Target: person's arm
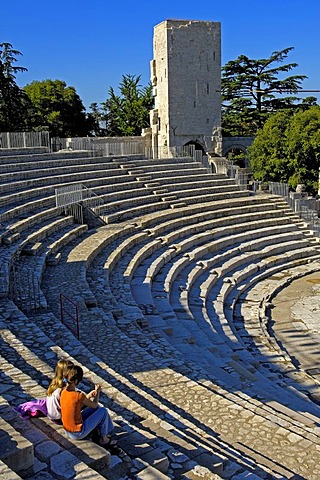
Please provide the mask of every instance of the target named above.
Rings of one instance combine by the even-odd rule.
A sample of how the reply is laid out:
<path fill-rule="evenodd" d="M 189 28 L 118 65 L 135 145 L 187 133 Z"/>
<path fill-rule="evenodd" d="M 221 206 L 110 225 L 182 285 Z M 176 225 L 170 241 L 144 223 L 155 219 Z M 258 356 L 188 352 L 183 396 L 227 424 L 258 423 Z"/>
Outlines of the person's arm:
<path fill-rule="evenodd" d="M 99 385 L 97 385 L 95 389 L 84 396 L 83 401 L 83 405 L 88 406 L 86 407 L 96 408 L 98 405 L 99 399 L 99 395 L 101 390 L 101 386 Z"/>

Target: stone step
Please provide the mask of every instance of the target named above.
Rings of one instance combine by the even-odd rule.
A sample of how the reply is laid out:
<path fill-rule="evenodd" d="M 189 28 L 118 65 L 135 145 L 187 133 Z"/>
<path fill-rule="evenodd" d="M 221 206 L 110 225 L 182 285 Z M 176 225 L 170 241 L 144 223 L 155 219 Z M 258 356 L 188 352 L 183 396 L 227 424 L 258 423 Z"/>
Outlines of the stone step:
<path fill-rule="evenodd" d="M 143 175 L 145 173 L 143 169 L 135 168 L 137 169 L 128 169 L 128 173 L 131 175 Z"/>
<path fill-rule="evenodd" d="M 29 153 L 25 153 L 25 150 L 22 150 L 18 155 L 16 149 L 12 150 L 9 156 L 10 151 L 4 155 L 4 151 L 5 150 L 1 149 L 0 163 L 3 164 L 16 163 L 35 162 L 39 166 L 39 162 L 51 160 L 52 161 L 58 161 L 61 159 L 76 159 L 78 164 L 79 159 L 90 157 L 90 152 L 71 152 L 73 151 L 65 152 L 67 151 L 54 153 L 43 152 L 39 153 L 39 148 L 37 152 Z M 42 146 L 40 150 L 43 150 Z"/>
<path fill-rule="evenodd" d="M 11 235 L 5 236 L 2 239 L 3 244 L 11 246 L 9 245 L 11 245 L 16 242 L 20 239 L 20 233 L 18 232 Z"/>
<path fill-rule="evenodd" d="M 40 242 L 34 242 L 36 243 L 28 242 L 23 248 L 21 253 L 28 256 L 36 256 L 39 251 L 40 251 L 42 247 L 42 243 Z"/>
<path fill-rule="evenodd" d="M 38 170 L 40 165 L 43 170 L 48 170 L 54 168 L 68 167 L 67 166 L 76 168 L 81 165 L 82 169 L 85 164 L 89 170 L 90 168 L 90 164 L 103 164 L 103 168 L 109 169 L 110 168 L 119 168 L 116 164 L 102 157 L 90 157 L 82 158 L 80 163 L 80 158 L 64 158 L 59 158 L 47 160 L 42 160 L 40 164 L 38 162 L 31 159 L 30 161 L 23 161 L 12 163 L 1 164 L 1 172 L 15 172 L 29 170 Z M 2 159 L 0 157 L 0 164 Z"/>
<path fill-rule="evenodd" d="M 124 429 L 120 427 L 117 436 L 120 444 L 124 447 L 125 451 L 134 457 L 150 462 L 157 468 L 164 472 L 167 468 L 168 460 L 166 453 L 167 450 L 172 450 L 172 446 L 177 445 L 181 442 L 188 451 L 188 443 L 179 439 L 179 434 L 176 437 L 171 427 L 169 432 L 162 428 L 157 424 L 158 418 L 155 418 L 156 421 L 150 421 L 145 425 L 141 424 L 141 427 L 135 424 L 134 431 L 128 432 L 128 429 Z M 37 426 L 47 436 L 63 447 L 65 441 L 69 443 L 68 448 L 69 452 L 73 451 L 68 438 L 67 440 L 63 436 L 58 438 L 56 435 L 62 427 L 54 424 L 46 418 L 35 418 L 31 420 L 32 424 Z M 158 439 L 151 431 L 161 434 L 162 438 L 166 434 L 170 443 L 163 451 L 163 445 L 160 441 L 161 448 L 157 446 Z M 175 454 L 180 459 L 181 463 L 189 462 L 188 457 L 179 455 L 178 450 Z M 83 448 L 87 442 L 74 442 L 78 448 Z M 37 328 L 33 326 L 34 339 L 37 333 Z M 198 450 L 193 447 L 195 455 Z M 203 452 L 203 449 L 199 448 L 199 453 Z M 9 337 L 6 341 L 14 340 Z M 139 432 L 142 427 L 145 427 L 143 431 Z M 123 394 L 121 399 L 125 402 Z M 98 468 L 94 462 L 92 465 Z M 44 336 L 42 335 L 42 341 L 44 341 Z M 101 382 L 101 378 L 97 381 Z M 165 422 L 162 423 L 165 427 Z M 18 348 L 18 342 L 16 344 Z"/>
<path fill-rule="evenodd" d="M 160 186 L 160 183 L 158 182 L 147 182 L 146 181 L 145 186 L 149 188 L 154 188 Z"/>
<path fill-rule="evenodd" d="M 32 468 L 34 463 L 34 448 L 32 443 L 24 437 L 6 421 L 4 420 L 5 412 L 5 408 L 2 404 L 0 407 L 1 418 L 0 416 L 0 460 L 6 464 L 10 469 L 17 473 L 21 473 L 24 471 Z"/>
<path fill-rule="evenodd" d="M 149 465 L 144 465 L 141 461 L 135 464 L 142 469 L 135 474 L 135 480 L 169 480 L 172 478 L 168 476 L 160 472 L 160 471 L 153 467 Z"/>
<path fill-rule="evenodd" d="M 61 166 L 46 164 L 44 161 L 39 170 L 39 164 L 35 169 L 24 168 L 24 165 L 18 170 L 3 172 L 1 167 L 0 182 L 17 182 L 31 179 L 31 181 L 44 177 L 45 172 L 49 177 L 56 174 L 63 175 L 75 174 L 88 171 L 95 171 L 104 170 L 113 175 L 113 172 L 117 170 L 117 165 L 112 164 L 111 162 L 99 163 L 88 163 L 84 162 L 68 165 L 59 165 Z"/>
<path fill-rule="evenodd" d="M 185 202 L 177 201 L 176 203 L 172 203 L 170 204 L 170 208 L 174 209 L 177 208 L 182 208 L 186 206 L 186 203 Z"/>
<path fill-rule="evenodd" d="M 154 192 L 155 195 L 162 195 L 166 193 L 168 193 L 168 189 L 164 188 L 162 189 L 155 189 Z"/>
<path fill-rule="evenodd" d="M 46 259 L 46 264 L 50 266 L 56 266 L 59 262 L 61 259 L 61 252 L 58 252 L 58 253 L 51 255 L 49 255 Z"/>
<path fill-rule="evenodd" d="M 136 166 L 134 162 L 130 163 L 132 162 L 128 163 L 120 163 L 120 168 L 125 169 L 127 170 L 131 168 L 135 168 Z M 114 161 L 116 161 L 115 159 Z"/>
<path fill-rule="evenodd" d="M 1 443 L 0 454 L 0 459 L 9 465 L 11 469 L 20 473 L 28 478 L 31 473 L 46 469 L 52 472 L 50 478 L 70 478 L 69 476 L 63 477 L 71 465 L 76 466 L 77 470 L 86 470 L 87 475 L 94 475 L 94 478 L 102 478 L 97 472 L 109 467 L 111 455 L 109 451 L 89 440 L 74 441 L 66 437 L 63 427 L 50 420 L 46 417 L 32 418 L 28 420 L 23 419 L 1 398 L 0 413 L 0 439 Z M 31 386 L 35 384 L 30 378 L 25 384 L 23 379 L 28 377 L 20 372 L 19 379 L 25 389 L 27 383 Z M 5 371 L 5 361 L 1 360 L 2 369 L 1 374 Z M 10 435 L 10 440 L 14 448 L 9 448 L 11 444 L 6 437 Z M 7 371 L 13 371 L 12 365 L 9 364 Z M 34 387 L 32 387 L 38 398 L 42 395 L 37 394 Z M 19 369 L 14 369 L 16 375 Z M 42 397 L 46 394 L 44 390 Z"/>
<path fill-rule="evenodd" d="M 169 196 L 164 196 L 162 197 L 162 201 L 166 201 L 169 202 L 173 201 L 177 199 L 177 196 L 173 195 L 167 195 Z"/>
<path fill-rule="evenodd" d="M 23 478 L 20 476 L 9 467 L 5 463 L 0 460 L 0 478 L 3 480 L 20 480 Z"/>
<path fill-rule="evenodd" d="M 105 468 L 109 465 L 111 456 L 109 451 L 90 440 L 86 439 L 79 441 L 73 440 L 65 436 L 64 428 L 60 425 L 56 424 L 46 417 L 41 418 L 34 418 L 29 421 L 47 436 L 55 441 L 62 447 L 87 465 L 94 470 L 99 471 Z"/>

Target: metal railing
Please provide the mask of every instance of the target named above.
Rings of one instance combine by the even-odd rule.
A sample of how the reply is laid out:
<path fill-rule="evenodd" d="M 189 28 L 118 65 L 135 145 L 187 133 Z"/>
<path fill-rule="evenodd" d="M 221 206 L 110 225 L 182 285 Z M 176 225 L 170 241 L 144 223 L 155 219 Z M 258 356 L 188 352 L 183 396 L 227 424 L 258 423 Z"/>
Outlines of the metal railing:
<path fill-rule="evenodd" d="M 84 224 L 83 211 L 83 206 L 88 208 L 96 215 L 100 215 L 100 211 L 103 205 L 101 197 L 81 183 L 75 184 L 57 188 L 55 190 L 56 206 L 60 211 L 65 213 L 74 217 L 76 223 Z"/>
<path fill-rule="evenodd" d="M 59 208 L 64 207 L 82 201 L 84 197 L 83 194 L 84 190 L 84 186 L 80 183 L 78 184 L 74 184 L 66 186 L 55 188 L 56 207 Z"/>
<path fill-rule="evenodd" d="M 141 155 L 147 158 L 154 159 L 169 158 L 184 157 L 192 159 L 193 161 L 200 162 L 211 172 L 211 166 L 207 155 L 204 154 L 202 150 L 196 150 L 195 145 L 191 145 L 170 147 L 145 147 L 145 140 L 141 137 L 137 137 L 133 140 L 134 137 L 128 137 L 127 141 L 124 137 L 104 137 L 76 137 L 62 138 L 56 137 L 51 139 L 51 147 L 53 151 L 66 150 L 85 150 L 90 152 L 92 156 L 112 157 L 116 157 L 137 155 Z"/>
<path fill-rule="evenodd" d="M 20 310 L 29 315 L 40 313 L 46 310 L 46 306 L 41 300 L 41 293 L 39 280 L 35 273 L 23 267 L 18 263 L 14 262 L 10 271 L 9 288 L 9 298 L 17 305 Z"/>
<path fill-rule="evenodd" d="M 108 138 L 98 137 L 76 137 L 62 138 L 56 137 L 51 139 L 52 149 L 53 151 L 64 150 L 86 150 L 90 152 L 92 156 L 118 156 L 141 155 L 145 155 L 144 140 L 138 137 L 136 140 L 132 140 L 130 136 L 127 141 L 122 138 L 120 140 Z"/>
<path fill-rule="evenodd" d="M 9 278 L 9 269 L 7 265 L 1 263 L 0 266 L 0 298 L 7 298 L 8 294 Z"/>
<path fill-rule="evenodd" d="M 46 147 L 49 151 L 50 143 L 49 132 L 45 131 L 43 132 L 0 132 L 0 149 L 30 148 L 41 147 Z"/>
<path fill-rule="evenodd" d="M 230 178 L 234 178 L 236 182 L 241 190 L 245 190 L 249 189 L 249 184 L 250 176 L 251 176 L 248 170 L 249 169 L 238 167 L 240 166 L 236 165 L 231 161 L 227 159 L 225 159 L 225 172 L 222 171 L 224 167 L 220 166 L 220 172 L 216 172 L 219 173 L 226 173 Z"/>
<path fill-rule="evenodd" d="M 139 155 L 143 155 L 145 154 L 143 142 L 131 142 L 125 143 L 127 142 L 119 143 L 115 142 L 113 143 L 94 143 L 92 151 L 94 156 L 122 156 Z"/>
<path fill-rule="evenodd" d="M 281 196 L 287 199 L 288 203 L 290 203 L 289 189 L 289 185 L 285 183 L 273 182 L 269 182 L 269 192 L 272 194 Z"/>
<path fill-rule="evenodd" d="M 79 312 L 78 305 L 62 293 L 60 295 L 60 315 L 61 323 L 65 325 L 76 337 L 79 341 L 80 336 L 79 317 Z"/>
<path fill-rule="evenodd" d="M 146 158 L 154 159 L 177 158 L 182 158 L 184 157 L 190 159 L 195 162 L 199 162 L 203 164 L 207 168 L 209 172 L 212 172 L 212 168 L 207 155 L 204 154 L 202 150 L 197 150 L 194 145 L 184 145 L 186 146 L 164 147 L 146 147 L 144 153 Z"/>
<path fill-rule="evenodd" d="M 194 145 L 184 145 L 186 146 L 163 147 L 151 147 L 145 148 L 145 155 L 147 158 L 156 159 L 168 158 L 185 157 L 195 159 L 196 151 Z M 202 155 L 202 151 L 201 152 Z"/>
<path fill-rule="evenodd" d="M 320 208 L 320 201 L 313 197 L 308 197 L 307 194 L 290 191 L 288 184 L 284 183 L 273 182 L 269 182 L 269 193 L 276 195 L 282 196 L 287 202 L 295 213 L 298 214 L 301 219 L 305 220 L 313 234 L 320 237 L 320 220 L 319 216 Z"/>

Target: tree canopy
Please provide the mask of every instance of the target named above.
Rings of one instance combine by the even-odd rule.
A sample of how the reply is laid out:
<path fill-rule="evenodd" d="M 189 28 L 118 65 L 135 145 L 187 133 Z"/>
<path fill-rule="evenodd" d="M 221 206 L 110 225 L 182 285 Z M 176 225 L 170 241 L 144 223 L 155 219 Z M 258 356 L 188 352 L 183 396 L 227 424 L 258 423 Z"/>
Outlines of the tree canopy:
<path fill-rule="evenodd" d="M 26 85 L 24 89 L 33 106 L 32 125 L 33 129 L 41 129 L 48 130 L 52 136 L 59 136 L 63 137 L 70 136 L 86 136 L 90 127 L 87 121 L 84 106 L 74 87 L 69 86 L 62 80 L 47 80 L 41 81 L 34 81 L 30 84 Z"/>
<path fill-rule="evenodd" d="M 309 193 L 316 193 L 318 186 L 318 179 L 320 163 L 320 106 L 313 106 L 307 109 L 301 108 L 294 113 L 284 110 L 273 115 L 266 121 L 264 126 L 258 133 L 248 152 L 250 163 L 250 167 L 256 179 L 263 181 L 275 181 L 288 183 L 294 189 L 298 183 L 306 184 Z"/>
<path fill-rule="evenodd" d="M 109 98 L 102 104 L 101 119 L 106 122 L 106 136 L 137 136 L 141 135 L 142 129 L 150 126 L 149 113 L 153 106 L 152 87 L 150 83 L 145 87 L 141 87 L 140 82 L 141 76 L 131 75 L 122 75 L 122 80 L 119 85 L 119 95 L 115 91 L 111 86 L 109 90 Z"/>
<path fill-rule="evenodd" d="M 236 60 L 231 60 L 222 67 L 222 124 L 224 136 L 254 136 L 263 125 L 270 114 L 285 108 L 294 108 L 299 98 L 293 95 L 299 91 L 302 81 L 307 77 L 303 75 L 291 75 L 281 79 L 281 76 L 298 66 L 296 63 L 282 63 L 294 47 L 289 47 L 279 51 L 273 52 L 269 58 L 251 59 L 244 55 L 240 55 Z M 289 96 L 279 97 L 279 94 L 289 94 Z"/>
<path fill-rule="evenodd" d="M 17 86 L 16 81 L 16 77 L 17 73 L 26 71 L 27 68 L 15 65 L 17 58 L 21 53 L 17 50 L 13 49 L 12 44 L 5 42 L 0 44 L 0 131 L 11 131 L 28 129 L 30 102 L 24 91 Z"/>

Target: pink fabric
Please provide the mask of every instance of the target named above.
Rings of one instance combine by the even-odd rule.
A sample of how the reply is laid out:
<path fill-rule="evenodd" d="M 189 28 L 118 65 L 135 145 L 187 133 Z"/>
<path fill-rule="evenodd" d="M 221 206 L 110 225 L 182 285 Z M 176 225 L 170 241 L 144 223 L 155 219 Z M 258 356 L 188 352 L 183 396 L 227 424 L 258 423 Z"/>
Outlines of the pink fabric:
<path fill-rule="evenodd" d="M 14 410 L 18 412 L 23 417 L 21 418 L 26 418 L 40 416 L 42 415 L 47 416 L 47 414 L 46 399 L 36 399 L 38 400 L 34 400 L 26 402 L 15 407 L 14 406 Z"/>

